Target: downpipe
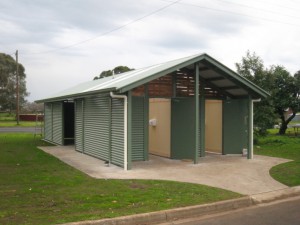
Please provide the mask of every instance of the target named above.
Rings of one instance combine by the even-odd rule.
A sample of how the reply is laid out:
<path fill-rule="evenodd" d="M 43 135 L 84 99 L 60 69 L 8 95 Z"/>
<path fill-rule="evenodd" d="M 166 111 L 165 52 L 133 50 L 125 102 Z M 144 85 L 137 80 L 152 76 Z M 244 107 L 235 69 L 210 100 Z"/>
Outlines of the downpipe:
<path fill-rule="evenodd" d="M 250 151 L 250 155 L 249 159 L 253 159 L 254 154 L 253 147 L 253 131 L 254 133 L 253 126 L 253 110 L 254 106 L 253 108 L 254 103 L 262 101 L 261 100 L 261 98 L 257 99 L 251 100 L 251 112 L 250 110 L 251 115 L 250 130 L 251 131 L 250 134 L 251 147 Z"/>

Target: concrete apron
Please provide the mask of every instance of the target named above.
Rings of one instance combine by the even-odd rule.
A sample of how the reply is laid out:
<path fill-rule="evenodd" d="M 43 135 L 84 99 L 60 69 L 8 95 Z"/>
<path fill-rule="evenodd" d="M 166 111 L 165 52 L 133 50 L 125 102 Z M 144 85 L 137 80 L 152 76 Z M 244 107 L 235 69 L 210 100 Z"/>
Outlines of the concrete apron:
<path fill-rule="evenodd" d="M 112 165 L 106 166 L 104 161 L 95 158 L 78 152 L 74 150 L 74 146 L 53 146 L 49 147 L 38 147 L 42 150 L 58 158 L 64 162 L 94 178 L 111 179 L 142 179 L 169 180 L 202 184 L 229 190 L 247 195 L 257 194 L 286 188 L 288 187 L 274 180 L 269 174 L 270 168 L 279 164 L 290 161 L 286 159 L 255 155 L 254 160 L 248 160 L 247 157 L 227 155 L 226 156 L 209 154 L 205 157 L 199 159 L 199 164 L 194 164 L 190 161 L 178 160 L 172 160 L 156 156 L 150 155 L 150 161 L 145 161 L 133 162 L 132 170 L 126 171 L 119 167 Z"/>

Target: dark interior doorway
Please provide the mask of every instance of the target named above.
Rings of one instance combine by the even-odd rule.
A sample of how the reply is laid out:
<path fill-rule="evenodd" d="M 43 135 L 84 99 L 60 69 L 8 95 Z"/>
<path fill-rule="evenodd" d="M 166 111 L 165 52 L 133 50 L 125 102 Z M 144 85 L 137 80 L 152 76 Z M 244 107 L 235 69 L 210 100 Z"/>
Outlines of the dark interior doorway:
<path fill-rule="evenodd" d="M 64 145 L 72 145 L 74 144 L 74 140 L 75 120 L 74 106 L 74 102 L 64 102 Z"/>

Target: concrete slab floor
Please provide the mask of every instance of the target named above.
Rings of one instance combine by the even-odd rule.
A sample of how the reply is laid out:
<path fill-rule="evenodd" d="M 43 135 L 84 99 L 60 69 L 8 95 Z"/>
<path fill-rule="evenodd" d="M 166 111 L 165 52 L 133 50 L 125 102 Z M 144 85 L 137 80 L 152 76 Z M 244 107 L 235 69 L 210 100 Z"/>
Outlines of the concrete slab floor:
<path fill-rule="evenodd" d="M 114 165 L 106 166 L 104 161 L 95 158 L 75 151 L 74 146 L 51 146 L 49 147 L 38 147 L 42 150 L 58 158 L 71 166 L 76 168 L 94 178 L 113 179 L 144 179 L 169 180 L 202 184 L 221 188 L 248 195 L 283 189 L 287 187 L 273 179 L 269 174 L 270 168 L 279 164 L 290 161 L 286 159 L 255 155 L 254 159 L 250 160 L 240 155 L 236 156 L 228 155 L 225 156 L 221 155 L 207 154 L 207 156 L 199 159 L 199 164 L 193 164 L 192 161 L 174 160 L 151 155 L 149 161 L 145 161 L 133 162 L 132 170 L 125 171 L 121 168 Z"/>

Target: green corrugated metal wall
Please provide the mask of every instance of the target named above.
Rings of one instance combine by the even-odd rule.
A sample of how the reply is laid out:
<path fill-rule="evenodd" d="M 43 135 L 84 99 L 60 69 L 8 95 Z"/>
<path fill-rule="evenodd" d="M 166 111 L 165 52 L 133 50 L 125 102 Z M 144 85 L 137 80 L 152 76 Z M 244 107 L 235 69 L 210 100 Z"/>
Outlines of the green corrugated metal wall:
<path fill-rule="evenodd" d="M 111 163 L 123 167 L 124 165 L 124 99 L 112 99 L 107 95 L 100 95 L 97 96 L 75 100 L 75 149 L 78 151 L 107 161 L 111 160 Z M 133 161 L 141 160 L 145 160 L 145 126 L 144 97 L 132 97 L 132 152 L 131 156 Z M 63 127 L 63 102 L 45 103 L 45 139 L 52 142 L 62 145 L 64 140 Z"/>
<path fill-rule="evenodd" d="M 57 103 L 53 103 L 52 108 L 53 106 L 53 142 L 59 144 L 59 145 L 63 145 L 64 143 L 63 124 L 63 103 L 61 102 Z"/>
<path fill-rule="evenodd" d="M 112 106 L 111 125 L 111 163 L 119 166 L 124 167 L 124 100 L 122 99 L 118 99 L 114 98 L 110 101 L 112 101 L 111 108 Z"/>
<path fill-rule="evenodd" d="M 94 156 L 103 160 L 109 160 L 109 122 L 110 124 L 109 117 L 109 96 L 94 96 L 96 97 L 85 98 L 84 107 L 84 153 Z"/>
<path fill-rule="evenodd" d="M 83 152 L 84 145 L 83 144 L 83 139 L 84 129 L 83 131 L 84 123 L 84 113 L 83 109 L 84 109 L 83 103 L 84 105 L 84 101 L 83 99 L 79 99 L 75 101 L 75 149 L 80 152 Z"/>
<path fill-rule="evenodd" d="M 139 161 L 144 160 L 144 150 L 145 152 L 144 145 L 144 121 L 145 123 L 144 116 L 144 97 L 139 97 L 133 96 L 132 99 L 132 161 Z"/>
<path fill-rule="evenodd" d="M 107 95 L 100 95 L 98 96 L 75 100 L 75 138 L 76 150 L 103 160 L 109 161 L 113 164 L 123 167 L 124 165 L 124 99 L 112 99 Z"/>
<path fill-rule="evenodd" d="M 53 142 L 57 144 L 62 145 L 64 144 L 64 141 L 63 136 L 64 138 L 63 129 L 63 103 L 61 102 L 54 102 L 52 103 L 45 103 L 45 140 Z"/>
<path fill-rule="evenodd" d="M 201 142 L 198 147 L 198 151 L 197 149 L 198 153 L 198 157 L 203 157 L 202 154 L 203 151 L 201 147 Z M 201 125 L 200 126 L 199 124 L 198 131 L 198 138 L 200 142 L 201 138 L 201 134 L 202 136 L 201 131 Z M 200 119 L 200 124 L 201 124 L 201 120 Z"/>
<path fill-rule="evenodd" d="M 45 103 L 44 108 L 45 106 L 44 113 L 44 117 L 45 119 L 44 124 L 45 124 L 44 129 L 44 133 L 45 137 L 44 135 L 45 140 L 52 141 L 52 116 L 53 118 L 52 111 L 52 103 Z"/>

